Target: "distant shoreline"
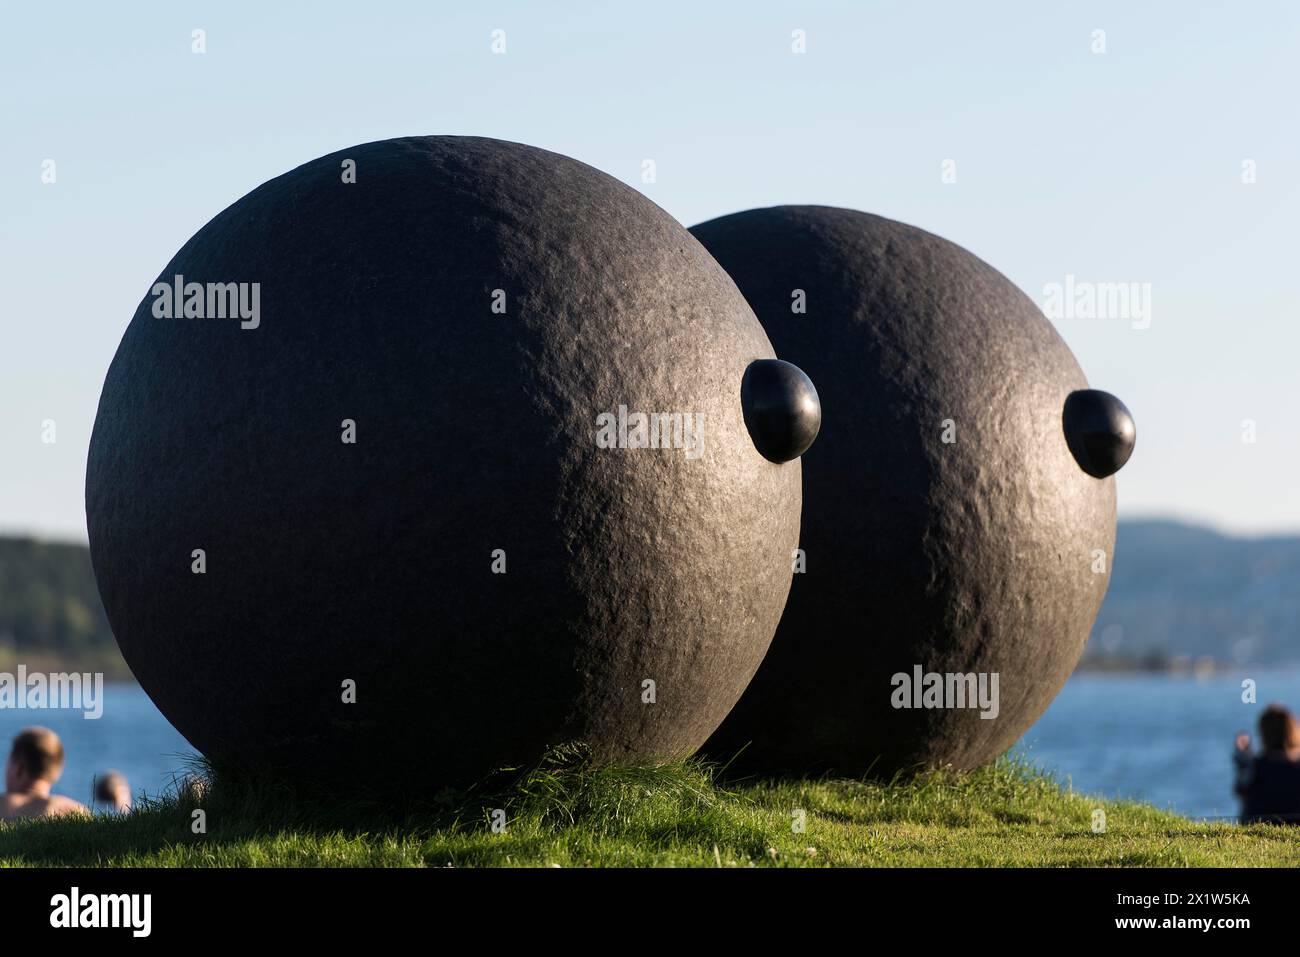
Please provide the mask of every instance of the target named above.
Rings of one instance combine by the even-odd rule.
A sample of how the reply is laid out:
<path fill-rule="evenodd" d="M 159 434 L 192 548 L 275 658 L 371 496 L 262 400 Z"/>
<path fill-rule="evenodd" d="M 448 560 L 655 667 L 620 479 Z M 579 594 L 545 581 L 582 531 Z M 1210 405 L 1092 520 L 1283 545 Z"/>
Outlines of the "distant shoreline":
<path fill-rule="evenodd" d="M 0 672 L 16 673 L 19 665 L 23 665 L 29 674 L 35 673 L 54 674 L 61 673 L 102 674 L 105 682 L 111 684 L 138 684 L 133 674 L 115 647 L 98 654 L 80 654 L 74 657 L 41 650 L 28 653 L 8 646 L 0 652 Z"/>
<path fill-rule="evenodd" d="M 1204 657 L 1195 659 L 1184 656 L 1147 655 L 1142 657 L 1086 656 L 1076 667 L 1072 675 L 1102 676 L 1111 675 L 1166 675 L 1172 677 L 1207 678 L 1245 671 L 1273 672 L 1290 670 L 1300 667 L 1300 663 L 1237 664 Z M 115 646 L 98 654 L 69 656 L 42 650 L 29 650 L 0 646 L 0 672 L 14 673 L 21 663 L 29 673 L 103 673 L 105 683 L 138 685 L 137 680 Z"/>
<path fill-rule="evenodd" d="M 1177 677 L 1208 678 L 1246 671 L 1272 672 L 1292 670 L 1300 666 L 1296 663 L 1232 663 L 1205 657 L 1195 659 L 1185 656 L 1149 656 L 1137 658 L 1092 656 L 1081 660 L 1073 674 L 1102 675 L 1159 674 Z"/>

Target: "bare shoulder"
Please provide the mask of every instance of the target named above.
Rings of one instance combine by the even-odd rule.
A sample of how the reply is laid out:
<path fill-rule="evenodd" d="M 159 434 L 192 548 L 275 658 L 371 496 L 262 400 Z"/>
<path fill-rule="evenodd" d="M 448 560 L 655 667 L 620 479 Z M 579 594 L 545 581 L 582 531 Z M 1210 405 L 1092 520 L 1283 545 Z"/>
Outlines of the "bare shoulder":
<path fill-rule="evenodd" d="M 0 820 L 4 820 L 13 819 L 22 816 L 22 809 L 26 801 L 20 796 L 6 793 L 0 795 Z"/>
<path fill-rule="evenodd" d="M 89 816 L 89 809 L 81 803 L 72 799 L 59 795 L 53 795 L 48 799 L 49 803 L 44 813 L 50 816 L 80 815 Z"/>
<path fill-rule="evenodd" d="M 84 815 L 89 816 L 90 812 L 86 806 L 70 798 L 59 795 L 52 795 L 48 798 L 19 794 L 2 794 L 0 798 L 0 820 L 9 820 L 53 816 Z"/>

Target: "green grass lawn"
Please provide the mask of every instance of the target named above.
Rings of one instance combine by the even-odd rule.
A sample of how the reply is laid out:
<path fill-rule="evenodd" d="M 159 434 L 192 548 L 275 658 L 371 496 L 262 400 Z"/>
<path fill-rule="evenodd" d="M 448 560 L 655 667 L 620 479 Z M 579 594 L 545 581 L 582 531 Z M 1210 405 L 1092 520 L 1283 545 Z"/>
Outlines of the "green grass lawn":
<path fill-rule="evenodd" d="M 1197 823 L 1141 804 L 1097 800 L 1072 791 L 1037 771 L 1006 759 L 968 774 L 934 773 L 890 784 L 835 780 L 717 783 L 709 766 L 692 762 L 654 768 L 577 769 L 554 763 L 518 777 L 505 787 L 441 795 L 437 804 L 399 818 L 354 807 L 314 809 L 264 790 L 213 785 L 201 800 L 187 794 L 150 802 L 125 817 L 21 822 L 0 826 L 0 864 L 11 866 L 704 866 L 1272 866 L 1300 864 L 1300 828 Z M 203 810 L 207 833 L 193 834 L 194 811 Z M 1094 809 L 1105 811 L 1105 829 L 1093 832 Z M 504 811 L 505 830 L 492 830 L 493 810 Z"/>

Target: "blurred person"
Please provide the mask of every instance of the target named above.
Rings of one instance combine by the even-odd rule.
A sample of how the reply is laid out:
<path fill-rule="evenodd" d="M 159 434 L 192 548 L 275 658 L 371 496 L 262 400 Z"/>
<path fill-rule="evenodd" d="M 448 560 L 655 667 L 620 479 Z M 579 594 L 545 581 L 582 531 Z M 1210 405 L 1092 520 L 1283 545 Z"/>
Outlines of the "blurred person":
<path fill-rule="evenodd" d="M 110 770 L 96 780 L 94 794 L 94 800 L 97 808 L 102 806 L 107 810 L 118 813 L 125 813 L 131 809 L 131 796 L 128 781 L 120 772 Z"/>
<path fill-rule="evenodd" d="M 58 735 L 49 729 L 41 727 L 30 727 L 21 730 L 14 739 L 5 770 L 5 793 L 0 796 L 0 820 L 81 814 L 89 814 L 88 809 L 77 801 L 51 793 L 52 787 L 62 773 L 64 765 L 64 750 Z"/>
<path fill-rule="evenodd" d="M 1300 824 L 1300 725 L 1293 714 L 1281 704 L 1271 704 L 1260 714 L 1259 725 L 1262 752 L 1252 756 L 1250 735 L 1244 732 L 1238 733 L 1234 758 L 1237 774 L 1235 792 L 1242 799 L 1241 823 L 1277 823 Z"/>

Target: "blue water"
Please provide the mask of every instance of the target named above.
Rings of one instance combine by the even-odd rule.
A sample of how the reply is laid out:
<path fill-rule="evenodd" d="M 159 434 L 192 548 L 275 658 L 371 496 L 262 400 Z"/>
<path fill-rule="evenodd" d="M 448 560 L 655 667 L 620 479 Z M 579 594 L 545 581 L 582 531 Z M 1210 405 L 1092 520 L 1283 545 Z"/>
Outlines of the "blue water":
<path fill-rule="evenodd" d="M 7 755 L 9 741 L 20 728 L 30 725 L 48 726 L 61 736 L 65 751 L 65 770 L 53 790 L 90 805 L 93 779 L 111 768 L 126 775 L 133 794 L 138 796 L 142 790 L 152 796 L 158 795 L 186 772 L 185 757 L 197 754 L 184 738 L 168 723 L 145 693 L 134 683 L 104 685 L 102 715 L 96 719 L 83 719 L 82 712 L 73 710 L 0 710 L 0 746 Z"/>
<path fill-rule="evenodd" d="M 1236 732 L 1246 729 L 1257 742 L 1258 712 L 1270 702 L 1279 701 L 1294 709 L 1300 706 L 1300 671 L 1264 671 L 1248 669 L 1202 679 L 1161 675 L 1081 675 L 1071 678 L 1043 717 L 1024 735 L 1016 750 L 1041 767 L 1052 769 L 1078 791 L 1102 796 L 1135 798 L 1194 817 L 1236 816 L 1239 808 L 1232 794 L 1232 754 Z M 1243 679 L 1254 679 L 1256 704 L 1243 703 Z"/>
<path fill-rule="evenodd" d="M 1260 708 L 1274 700 L 1300 707 L 1300 671 L 1234 673 L 1200 680 L 1159 675 L 1080 675 L 1071 679 L 1043 717 L 1024 737 L 1015 750 L 1085 794 L 1139 799 L 1194 817 L 1235 816 L 1238 807 L 1231 794 L 1233 738 L 1239 729 L 1254 732 Z M 185 770 L 185 756 L 195 752 L 166 721 L 137 686 L 107 685 L 102 718 L 85 721 L 77 711 L 0 711 L 0 742 L 6 742 L 24 724 L 41 724 L 55 729 L 64 740 L 68 763 L 56 791 L 87 802 L 93 776 L 111 767 L 127 775 L 134 793 L 160 794 Z M 1248 676 L 1257 682 L 1257 704 L 1243 704 L 1241 681 Z"/>

